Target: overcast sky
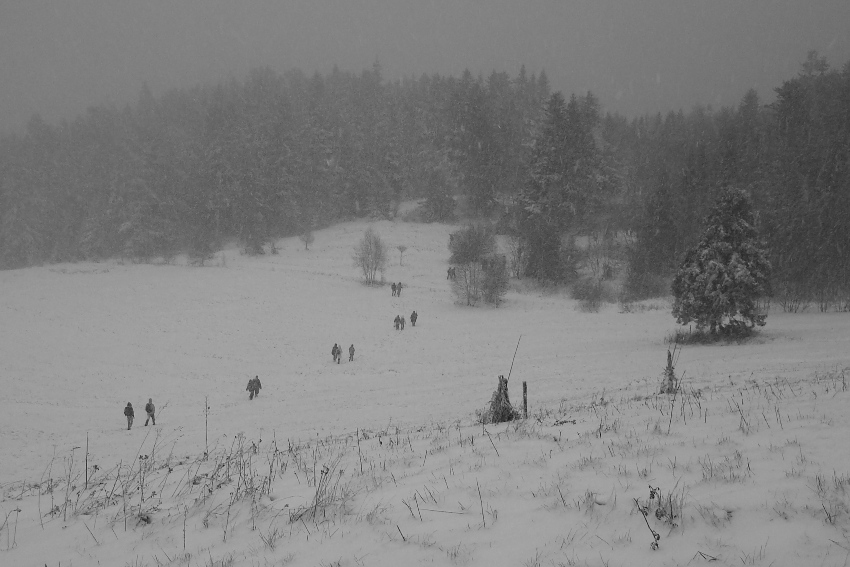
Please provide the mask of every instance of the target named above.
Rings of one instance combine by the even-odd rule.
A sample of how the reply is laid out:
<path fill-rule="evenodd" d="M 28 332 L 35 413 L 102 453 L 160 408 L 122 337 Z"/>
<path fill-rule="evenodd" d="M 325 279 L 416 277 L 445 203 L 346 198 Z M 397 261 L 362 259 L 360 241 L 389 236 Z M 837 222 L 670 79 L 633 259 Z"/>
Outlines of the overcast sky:
<path fill-rule="evenodd" d="M 545 69 L 553 88 L 568 93 L 591 90 L 600 97 L 604 108 L 632 116 L 646 112 L 689 109 L 696 104 L 735 105 L 750 86 L 770 101 L 773 88 L 795 75 L 809 50 L 816 49 L 838 69 L 850 59 L 850 0 L 0 0 L 0 131 L 20 130 L 34 112 L 49 122 L 72 118 L 93 104 L 135 102 L 143 81 L 158 95 L 168 88 L 215 82 L 232 76 L 242 80 L 249 68 L 267 65 L 280 72 L 296 67 L 308 72 L 328 73 L 334 66 L 358 73 L 378 59 L 388 80 L 428 73 L 457 76 L 466 68 L 485 77 L 494 69 L 515 76 L 523 63 L 530 74 Z"/>

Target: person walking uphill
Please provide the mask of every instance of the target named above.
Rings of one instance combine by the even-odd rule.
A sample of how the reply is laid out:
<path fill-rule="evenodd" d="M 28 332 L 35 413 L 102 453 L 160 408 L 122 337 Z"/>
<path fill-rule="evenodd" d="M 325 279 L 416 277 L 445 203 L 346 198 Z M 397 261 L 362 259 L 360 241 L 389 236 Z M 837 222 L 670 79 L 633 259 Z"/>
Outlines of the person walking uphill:
<path fill-rule="evenodd" d="M 145 410 L 147 415 L 147 418 L 143 426 L 147 426 L 149 421 L 152 421 L 152 425 L 156 426 L 155 421 L 155 406 L 152 401 L 150 397 L 148 402 L 145 406 Z"/>
<path fill-rule="evenodd" d="M 127 419 L 127 429 L 130 430 L 132 426 L 134 418 L 134 410 L 131 403 L 129 401 L 124 409 L 124 414 Z"/>
<path fill-rule="evenodd" d="M 337 359 L 339 356 L 341 351 L 339 346 L 335 343 L 333 347 L 332 348 L 332 353 L 333 361 L 337 363 Z"/>
<path fill-rule="evenodd" d="M 261 388 L 261 384 L 257 375 L 255 378 L 249 380 L 246 390 L 249 391 L 249 400 L 253 400 L 254 397 L 258 395 Z"/>
<path fill-rule="evenodd" d="M 352 343 L 351 346 L 349 348 L 349 361 L 353 361 L 354 357 L 355 349 Z"/>
<path fill-rule="evenodd" d="M 415 327 L 417 318 L 418 318 L 418 315 L 414 309 L 410 317 L 411 325 Z"/>

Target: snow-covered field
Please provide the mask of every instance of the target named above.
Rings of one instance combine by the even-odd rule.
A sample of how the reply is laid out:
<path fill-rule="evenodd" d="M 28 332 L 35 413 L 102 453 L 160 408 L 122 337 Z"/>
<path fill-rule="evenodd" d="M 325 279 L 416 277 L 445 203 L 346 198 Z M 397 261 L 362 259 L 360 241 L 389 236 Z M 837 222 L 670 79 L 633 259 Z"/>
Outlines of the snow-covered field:
<path fill-rule="evenodd" d="M 297 238 L 280 241 L 281 254 L 252 258 L 227 249 L 205 267 L 108 263 L 59 265 L 0 273 L 0 566 L 220 566 L 323 565 L 360 566 L 434 565 L 847 565 L 850 554 L 850 391 L 850 316 L 846 314 L 786 314 L 774 308 L 762 333 L 746 345 L 684 347 L 676 364 L 684 385 L 677 396 L 657 395 L 674 321 L 664 301 L 649 302 L 657 308 L 626 314 L 609 304 L 599 313 L 582 313 L 569 297 L 528 288 L 522 293 L 510 292 L 501 308 L 457 306 L 446 281 L 448 234 L 457 227 L 382 221 L 372 224 L 392 251 L 385 280 L 405 282 L 401 298 L 391 297 L 390 287 L 364 287 L 350 256 L 368 224 L 351 222 L 318 232 L 308 252 Z M 521 403 L 523 380 L 528 383 L 529 419 L 503 425 L 476 425 L 475 411 L 485 407 L 501 373 L 507 375 L 519 340 L 509 385 L 513 403 Z M 144 404 L 150 396 L 158 407 L 157 426 L 144 428 Z M 250 402 L 244 386 L 257 374 L 264 385 L 258 398 Z M 136 409 L 135 425 L 128 432 L 122 410 L 129 400 Z M 344 349 L 343 363 L 333 365 L 330 352 L 335 342 Z M 408 318 L 405 331 L 395 331 L 392 322 L 397 313 Z M 355 362 L 346 361 L 350 343 L 356 347 Z M 414 309 L 420 314 L 416 328 L 408 321 Z M 397 245 L 408 246 L 400 266 Z"/>

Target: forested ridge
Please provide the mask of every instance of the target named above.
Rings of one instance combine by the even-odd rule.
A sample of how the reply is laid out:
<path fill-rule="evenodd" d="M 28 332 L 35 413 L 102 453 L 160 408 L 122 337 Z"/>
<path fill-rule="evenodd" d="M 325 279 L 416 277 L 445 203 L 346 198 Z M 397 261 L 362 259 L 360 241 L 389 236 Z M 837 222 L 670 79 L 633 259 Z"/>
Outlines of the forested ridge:
<path fill-rule="evenodd" d="M 34 115 L 24 133 L 0 139 L 0 268 L 120 256 L 139 261 L 185 253 L 202 262 L 228 239 L 237 239 L 247 253 L 260 254 L 276 237 L 300 234 L 349 218 L 392 218 L 401 199 L 424 199 L 416 218 L 425 221 L 449 220 L 458 215 L 495 221 L 496 229 L 511 236 L 523 255 L 516 274 L 552 281 L 568 280 L 575 260 L 565 237 L 592 234 L 603 240 L 626 236 L 622 257 L 628 291 L 635 297 L 653 293 L 654 283 L 669 277 L 702 230 L 703 218 L 724 187 L 741 188 L 750 194 L 773 269 L 773 289 L 787 302 L 816 300 L 825 306 L 850 300 L 850 62 L 838 71 L 812 51 L 798 74 L 776 87 L 776 100 L 766 106 L 751 89 L 735 108 L 702 108 L 630 119 L 605 113 L 592 93 L 567 97 L 551 90 L 546 76 L 494 72 L 487 77 L 430 75 L 387 83 L 378 64 L 358 74 L 339 71 L 309 76 L 297 70 L 279 74 L 267 68 L 253 70 L 244 80 L 170 91 L 156 98 L 145 86 L 133 106 L 95 106 L 72 121 L 51 125 Z"/>

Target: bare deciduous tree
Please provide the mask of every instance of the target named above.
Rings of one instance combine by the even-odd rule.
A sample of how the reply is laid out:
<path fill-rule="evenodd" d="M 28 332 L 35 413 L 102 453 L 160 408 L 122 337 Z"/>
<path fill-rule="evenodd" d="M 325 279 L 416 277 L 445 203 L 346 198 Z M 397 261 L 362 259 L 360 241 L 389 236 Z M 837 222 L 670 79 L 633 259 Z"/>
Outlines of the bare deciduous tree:
<path fill-rule="evenodd" d="M 451 281 L 452 289 L 459 301 L 465 301 L 466 306 L 474 306 L 481 299 L 482 289 L 482 284 L 484 273 L 480 262 L 470 262 L 472 263 L 462 264 L 456 267 L 456 275 L 455 279 Z"/>
<path fill-rule="evenodd" d="M 309 250 L 309 245 L 313 243 L 315 239 L 313 233 L 311 229 L 307 229 L 306 231 L 299 235 L 299 239 L 305 244 L 305 250 Z"/>
<path fill-rule="evenodd" d="M 364 274 L 365 282 L 369 285 L 374 285 L 377 273 L 385 268 L 387 260 L 387 249 L 379 235 L 370 227 L 365 232 L 363 238 L 355 249 L 353 258 L 356 266 L 360 267 Z"/>

